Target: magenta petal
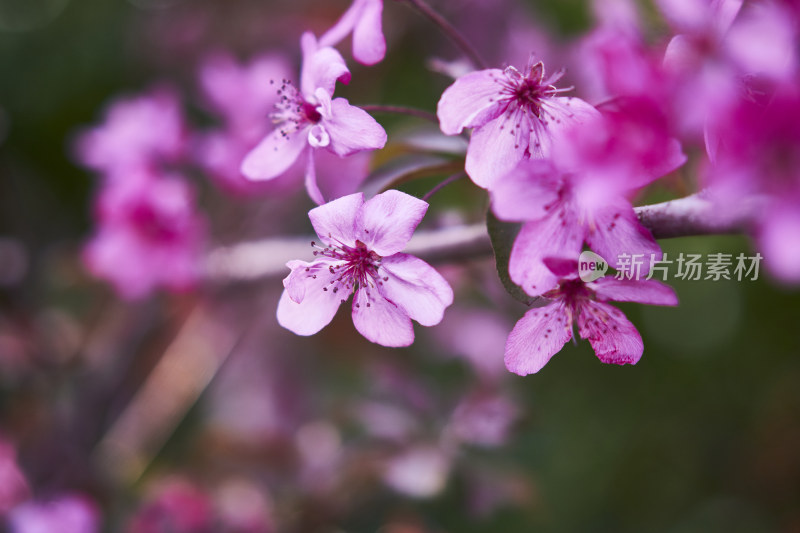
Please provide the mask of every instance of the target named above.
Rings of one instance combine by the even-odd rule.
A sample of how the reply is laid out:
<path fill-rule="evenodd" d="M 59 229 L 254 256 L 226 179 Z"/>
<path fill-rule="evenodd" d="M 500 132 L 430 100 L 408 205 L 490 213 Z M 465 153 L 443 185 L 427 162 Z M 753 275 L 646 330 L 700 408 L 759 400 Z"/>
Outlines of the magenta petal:
<path fill-rule="evenodd" d="M 317 333 L 333 319 L 339 306 L 349 295 L 331 290 L 331 281 L 336 277 L 327 270 L 332 262 L 320 261 L 304 268 L 301 261 L 294 262 L 296 267 L 284 281 L 287 287 L 284 291 L 279 302 L 277 310 L 277 320 L 281 326 L 299 335 L 308 336 Z M 299 303 L 293 300 L 293 296 L 298 296 L 302 291 L 303 297 Z M 298 288 L 296 284 L 302 284 L 303 288 Z M 311 269 L 306 272 L 305 268 Z"/>
<path fill-rule="evenodd" d="M 770 273 L 778 279 L 787 283 L 800 283 L 800 209 L 788 199 L 780 204 L 771 206 L 769 213 L 765 214 L 755 233 L 756 242 L 764 257 L 763 264 Z M 748 266 L 751 261 L 747 261 Z"/>
<path fill-rule="evenodd" d="M 560 182 L 560 177 L 558 172 L 548 160 L 528 160 L 521 162 L 510 172 L 495 182 L 491 189 L 492 209 L 496 216 L 502 220 L 521 221 L 541 219 L 548 214 L 551 205 L 557 201 Z"/>
<path fill-rule="evenodd" d="M 459 133 L 465 128 L 471 128 L 481 126 L 499 116 L 504 110 L 506 106 L 497 100 L 503 87 L 497 81 L 503 77 L 502 71 L 497 69 L 490 69 L 470 73 L 458 79 L 444 91 L 438 103 L 437 112 L 442 132 L 448 135 L 454 135 Z"/>
<path fill-rule="evenodd" d="M 359 62 L 366 65 L 372 65 L 378 63 L 385 57 L 386 45 L 382 29 L 382 23 L 381 19 L 383 7 L 383 0 L 364 0 L 363 6 L 360 15 L 353 32 L 353 57 Z"/>
<path fill-rule="evenodd" d="M 508 370 L 519 375 L 526 375 L 538 372 L 564 345 L 572 336 L 571 325 L 563 306 L 559 304 L 555 304 L 529 310 L 517 323 L 509 335 L 505 349 L 505 363 Z"/>
<path fill-rule="evenodd" d="M 465 170 L 474 183 L 483 188 L 492 188 L 497 179 L 511 171 L 524 158 L 529 145 L 530 133 L 530 128 L 528 120 L 521 120 L 518 129 L 514 127 L 513 117 L 502 115 L 473 131 L 468 147 L 465 165 Z"/>
<path fill-rule="evenodd" d="M 598 358 L 604 363 L 621 364 L 636 364 L 641 358 L 643 351 L 643 342 L 638 332 L 634 326 L 619 309 L 607 304 L 599 302 L 588 302 L 581 309 L 578 319 L 579 333 L 582 338 L 589 340 Z"/>
<path fill-rule="evenodd" d="M 309 211 L 309 218 L 316 233 L 325 244 L 345 245 L 352 248 L 356 246 L 355 240 L 359 237 L 355 230 L 357 216 L 364 202 L 363 193 L 355 193 L 337 199 L 315 208 Z"/>
<path fill-rule="evenodd" d="M 378 289 L 383 297 L 397 305 L 412 319 L 424 326 L 432 326 L 437 324 L 442 320 L 445 308 L 453 303 L 453 293 L 452 289 L 445 279 L 432 267 L 422 260 L 410 255 L 399 253 L 383 258 L 379 272 L 380 279 Z"/>
<path fill-rule="evenodd" d="M 389 190 L 374 197 L 366 202 L 356 221 L 356 230 L 358 237 L 368 248 L 385 257 L 402 251 L 412 236 L 415 229 L 422 219 L 428 207 L 427 203 L 408 194 L 394 190 Z"/>
<path fill-rule="evenodd" d="M 338 98 L 331 101 L 331 115 L 324 118 L 322 122 L 331 139 L 329 149 L 333 150 L 338 156 L 346 156 L 364 150 L 380 149 L 385 145 L 387 138 L 385 130 L 368 113 L 361 109 L 350 105 L 346 99 Z"/>
<path fill-rule="evenodd" d="M 331 47 L 319 47 L 312 33 L 306 31 L 301 38 L 301 46 L 303 50 L 303 63 L 301 71 L 301 92 L 306 99 L 312 99 L 317 88 L 323 88 L 329 95 L 333 94 L 336 82 L 349 83 L 350 73 L 340 53 Z"/>
<path fill-rule="evenodd" d="M 594 227 L 589 233 L 586 239 L 587 243 L 591 249 L 605 259 L 614 269 L 620 269 L 620 256 L 624 254 L 630 257 L 638 255 L 637 262 L 641 262 L 640 274 L 646 274 L 649 270 L 652 255 L 653 261 L 659 261 L 662 256 L 661 249 L 650 232 L 640 224 L 633 210 L 627 202 L 621 202 L 617 205 L 602 210 L 593 217 Z M 629 265 L 633 265 L 635 260 L 631 259 Z"/>
<path fill-rule="evenodd" d="M 678 304 L 677 296 L 671 287 L 656 280 L 648 280 L 638 281 L 626 279 L 618 279 L 611 277 L 604 277 L 586 285 L 595 292 L 599 300 L 609 300 L 668 306 L 674 306 Z"/>
<path fill-rule="evenodd" d="M 532 221 L 525 224 L 516 239 L 512 248 L 509 265 L 509 274 L 512 280 L 523 288 L 525 292 L 532 296 L 540 295 L 556 286 L 558 278 L 544 265 L 543 260 L 548 257 L 578 258 L 583 242 L 585 230 L 563 210 L 537 221 Z"/>
<path fill-rule="evenodd" d="M 372 342 L 389 347 L 400 347 L 412 345 L 414 338 L 413 326 L 410 318 L 396 305 L 364 288 L 360 288 L 356 292 L 353 302 L 353 311 L 352 316 L 355 327 L 363 336 Z"/>
<path fill-rule="evenodd" d="M 307 145 L 307 132 L 304 127 L 288 135 L 284 135 L 280 129 L 276 129 L 266 137 L 254 148 L 248 153 L 241 165 L 241 171 L 248 179 L 256 181 L 269 180 L 281 175 L 292 166 Z"/>

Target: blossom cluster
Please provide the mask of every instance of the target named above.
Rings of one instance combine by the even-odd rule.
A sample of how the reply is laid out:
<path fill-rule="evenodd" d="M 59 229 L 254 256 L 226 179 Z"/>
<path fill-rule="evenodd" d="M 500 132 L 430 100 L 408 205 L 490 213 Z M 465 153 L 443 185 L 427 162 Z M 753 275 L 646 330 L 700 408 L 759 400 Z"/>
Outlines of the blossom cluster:
<path fill-rule="evenodd" d="M 651 44 L 634 4 L 619 0 L 606 10 L 596 2 L 599 24 L 575 46 L 576 87 L 565 86 L 566 70 L 552 70 L 534 53 L 525 65 L 510 65 L 506 56 L 489 69 L 463 39 L 466 62 L 438 62 L 436 69 L 455 78 L 437 100 L 436 117 L 441 135 L 469 137 L 461 168 L 476 186 L 487 191 L 494 217 L 519 227 L 510 250 L 507 278 L 535 303 L 509 335 L 504 356 L 508 369 L 521 375 L 538 371 L 573 335 L 573 321 L 604 363 L 636 363 L 644 346 L 635 327 L 607 302 L 613 300 L 676 306 L 675 292 L 650 278 L 661 257 L 660 245 L 632 207 L 640 193 L 658 181 L 668 187 L 687 166 L 697 171 L 701 191 L 722 218 L 755 204 L 745 229 L 752 234 L 767 271 L 784 282 L 800 282 L 800 180 L 798 155 L 800 100 L 796 51 L 798 15 L 789 2 L 774 0 L 744 4 L 741 0 L 660 0 L 655 4 L 672 32 L 668 41 Z M 448 282 L 429 264 L 403 252 L 429 203 L 393 189 L 365 198 L 370 153 L 387 145 L 387 131 L 363 109 L 334 94 L 339 84 L 350 84 L 354 77 L 338 46 L 352 34 L 352 58 L 366 66 L 381 62 L 387 53 L 382 0 L 356 0 L 321 37 L 307 30 L 300 37 L 301 64 L 296 85 L 290 64 L 281 54 L 267 53 L 242 66 L 225 53 L 211 56 L 200 68 L 201 105 L 221 118 L 219 128 L 189 133 L 175 96 L 165 89 L 115 103 L 106 114 L 105 123 L 83 134 L 78 143 L 78 159 L 104 176 L 97 202 L 98 232 L 86 249 L 87 264 L 94 273 L 111 280 L 124 297 L 141 297 L 157 287 L 182 288 L 200 279 L 205 226 L 195 209 L 181 169 L 198 167 L 227 189 L 246 195 L 263 189 L 280 197 L 282 183 L 301 181 L 316 207 L 308 215 L 318 236 L 313 261 L 291 261 L 277 312 L 278 323 L 300 335 L 312 335 L 327 325 L 352 293 L 354 327 L 369 340 L 387 346 L 406 346 L 414 342 L 412 319 L 425 326 L 437 325 L 455 296 Z M 620 258 L 651 257 L 650 264 L 637 264 L 637 279 L 585 281 L 578 276 L 577 259 L 586 247 L 622 273 L 631 266 Z M 454 28 L 433 17 L 453 37 Z"/>

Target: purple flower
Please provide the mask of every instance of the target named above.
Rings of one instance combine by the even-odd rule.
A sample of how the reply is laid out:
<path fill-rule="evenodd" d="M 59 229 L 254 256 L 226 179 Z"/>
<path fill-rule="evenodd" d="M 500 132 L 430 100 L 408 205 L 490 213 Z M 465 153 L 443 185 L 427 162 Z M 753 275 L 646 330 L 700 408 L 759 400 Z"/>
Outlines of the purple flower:
<path fill-rule="evenodd" d="M 129 299 L 141 298 L 160 286 L 178 290 L 187 288 L 193 284 L 197 277 L 204 236 L 205 225 L 195 212 L 192 195 L 188 185 L 178 177 L 156 178 L 144 171 L 127 174 L 126 179 L 115 180 L 101 191 L 97 206 L 99 227 L 84 251 L 84 260 L 89 270 L 95 275 L 111 282 L 122 297 Z"/>
<path fill-rule="evenodd" d="M 569 89 L 558 89 L 553 85 L 563 76 L 561 71 L 547 77 L 542 62 L 535 63 L 531 61 L 524 74 L 513 67 L 508 67 L 504 70 L 490 69 L 470 73 L 458 79 L 442 94 L 437 110 L 441 131 L 448 135 L 458 134 L 465 128 L 474 128 L 466 156 L 466 172 L 477 185 L 490 189 L 496 178 L 510 171 L 523 159 L 548 157 L 551 147 L 551 137 L 554 131 L 563 125 L 581 121 L 597 113 L 593 107 L 580 99 L 558 96 Z"/>
<path fill-rule="evenodd" d="M 383 60 L 386 50 L 386 44 L 382 29 L 381 17 L 383 8 L 383 0 L 354 0 L 350 7 L 342 16 L 337 23 L 326 32 L 320 39 L 320 46 L 334 46 L 352 32 L 354 41 L 352 45 L 353 57 L 359 62 L 366 65 L 373 65 Z"/>
<path fill-rule="evenodd" d="M 383 148 L 386 141 L 386 132 L 368 113 L 351 105 L 343 98 L 331 99 L 336 81 L 349 82 L 350 74 L 340 54 L 330 47 L 319 47 L 313 35 L 306 32 L 301 41 L 304 59 L 299 90 L 285 80 L 279 88 L 281 99 L 271 117 L 276 126 L 244 159 L 240 171 L 251 180 L 270 180 L 286 172 L 304 152 L 308 153 L 305 183 L 310 197 L 321 205 L 325 200 L 317 184 L 314 162 L 314 151 L 324 149 L 343 157 L 364 150 Z"/>
<path fill-rule="evenodd" d="M 81 495 L 66 495 L 54 500 L 42 503 L 30 501 L 17 506 L 9 515 L 10 533 L 41 533 L 55 531 L 66 533 L 94 533 L 100 531 L 100 521 L 99 510 L 93 502 Z"/>
<path fill-rule="evenodd" d="M 629 199 L 632 192 L 683 163 L 685 158 L 676 142 L 657 133 L 661 130 L 651 125 L 644 110 L 637 109 L 637 114 L 614 114 L 568 130 L 554 151 L 552 160 L 532 160 L 523 162 L 496 182 L 491 192 L 493 212 L 502 220 L 525 222 L 514 243 L 510 257 L 509 272 L 510 278 L 532 296 L 538 296 L 553 288 L 559 279 L 543 264 L 546 257 L 578 257 L 584 243 L 607 260 L 611 266 L 618 268 L 620 254 L 640 254 L 649 261 L 651 254 L 658 260 L 661 256 L 660 248 L 648 230 L 640 226 Z"/>
<path fill-rule="evenodd" d="M 636 364 L 643 354 L 643 342 L 637 330 L 618 309 L 605 302 L 612 301 L 636 302 L 655 305 L 677 306 L 677 297 L 671 288 L 654 280 L 640 281 L 603 278 L 586 284 L 578 277 L 576 260 L 546 258 L 545 263 L 559 282 L 556 288 L 543 295 L 551 300 L 546 306 L 530 309 L 517 323 L 510 334 L 505 349 L 506 368 L 520 376 L 538 372 L 563 346 L 570 338 L 574 338 L 573 323 L 576 319 L 580 338 L 589 340 L 598 358 L 604 363 L 623 364 Z"/>
<path fill-rule="evenodd" d="M 80 162 L 95 170 L 110 174 L 118 175 L 132 168 L 179 160 L 185 150 L 186 132 L 178 97 L 172 90 L 165 88 L 157 88 L 144 95 L 114 101 L 105 114 L 105 118 L 102 124 L 80 134 L 76 144 L 76 155 Z"/>
<path fill-rule="evenodd" d="M 370 341 L 386 346 L 396 347 L 409 345 L 415 340 L 411 319 L 425 326 L 433 326 L 441 321 L 445 308 L 453 302 L 453 290 L 440 274 L 425 262 L 413 256 L 399 252 L 404 248 L 427 210 L 428 203 L 392 189 L 365 202 L 362 193 L 346 196 L 311 210 L 309 216 L 316 232 L 325 246 L 314 252 L 317 257 L 313 262 L 291 261 L 286 265 L 292 270 L 283 282 L 285 289 L 278 306 L 277 317 L 281 325 L 299 335 L 314 335 L 331 321 L 339 306 L 355 291 L 352 309 L 353 322 L 357 330 Z"/>

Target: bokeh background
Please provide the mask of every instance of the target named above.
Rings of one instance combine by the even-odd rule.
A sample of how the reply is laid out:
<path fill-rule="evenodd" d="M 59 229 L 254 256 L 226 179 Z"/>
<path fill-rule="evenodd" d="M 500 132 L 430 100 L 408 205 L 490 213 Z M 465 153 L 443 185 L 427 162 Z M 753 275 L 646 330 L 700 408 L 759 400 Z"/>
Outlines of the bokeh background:
<path fill-rule="evenodd" d="M 212 532 L 607 532 L 800 532 L 800 299 L 796 288 L 781 286 L 762 273 L 756 281 L 673 281 L 681 303 L 676 309 L 621 305 L 643 335 L 646 354 L 637 366 L 616 367 L 600 364 L 586 341 L 568 345 L 538 374 L 523 378 L 506 373 L 501 362 L 506 334 L 525 309 L 502 290 L 491 256 L 438 265 L 456 290 L 456 302 L 438 328 L 417 328 L 417 342 L 408 349 L 385 349 L 360 338 L 344 311 L 319 336 L 299 338 L 275 324 L 274 311 L 281 289 L 280 278 L 234 282 L 216 280 L 179 294 L 160 293 L 134 303 L 120 300 L 104 282 L 92 279 L 81 262 L 81 248 L 92 231 L 96 177 L 76 163 L 72 150 L 77 131 L 99 121 L 110 100 L 168 82 L 182 93 L 186 113 L 198 127 L 214 124 L 196 88 L 198 67 L 211 52 L 227 51 L 245 59 L 267 50 L 282 53 L 298 68 L 300 32 L 326 30 L 349 5 L 338 0 L 0 0 L 0 440 L 0 511 L 10 532 L 15 506 L 27 504 L 43 516 L 59 516 L 54 502 L 76 497 L 98 526 L 68 531 Z M 530 52 L 569 66 L 571 46 L 597 19 L 590 6 L 579 0 L 529 2 L 464 0 L 432 2 L 494 64 L 524 64 Z M 354 81 L 337 92 L 355 104 L 406 104 L 431 111 L 450 79 L 431 69 L 436 60 L 455 60 L 459 53 L 405 3 L 387 0 L 383 18 L 389 46 L 386 61 L 369 69 L 350 62 Z M 246 240 L 311 234 L 305 213 L 313 206 L 299 189 L 232 196 L 196 172 L 191 178 L 211 230 L 210 247 Z M 434 195 L 423 228 L 482 220 L 486 195 L 464 179 Z M 667 253 L 753 253 L 744 235 L 663 240 Z M 644 202 L 684 195 L 694 181 L 689 167 L 640 198 Z M 670 37 L 650 4 L 640 4 L 654 46 Z M 419 125 L 412 119 L 376 115 L 390 134 Z M 420 196 L 445 177 L 433 175 L 401 187 Z M 391 144 L 372 166 L 402 150 Z M 58 525 L 38 531 L 67 532 L 68 518 Z"/>

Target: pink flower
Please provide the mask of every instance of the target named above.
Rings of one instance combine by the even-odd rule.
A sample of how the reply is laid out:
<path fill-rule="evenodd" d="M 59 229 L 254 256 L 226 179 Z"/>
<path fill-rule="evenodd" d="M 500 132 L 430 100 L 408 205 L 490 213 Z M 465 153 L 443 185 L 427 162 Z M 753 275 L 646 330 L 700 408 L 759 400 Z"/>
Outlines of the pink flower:
<path fill-rule="evenodd" d="M 743 8 L 741 0 L 658 0 L 658 7 L 678 33 L 669 43 L 665 52 L 664 65 L 675 78 L 674 107 L 686 133 L 695 135 L 704 130 L 710 155 L 714 155 L 714 140 L 705 130 L 707 120 L 715 121 L 726 114 L 728 109 L 756 79 L 781 80 L 791 76 L 796 68 L 795 57 L 797 21 L 784 7 L 775 2 L 755 2 Z"/>
<path fill-rule="evenodd" d="M 765 106 L 746 100 L 733 107 L 718 125 L 719 150 L 714 164 L 709 168 L 706 178 L 710 194 L 716 200 L 721 213 L 735 213 L 754 200 L 760 201 L 758 209 L 753 210 L 754 219 L 751 229 L 758 248 L 764 255 L 764 266 L 777 278 L 788 283 L 800 283 L 800 150 L 800 120 L 800 91 L 797 81 L 780 86 L 771 96 L 769 103 Z"/>
<path fill-rule="evenodd" d="M 253 180 L 270 180 L 286 172 L 303 153 L 307 152 L 308 156 L 305 184 L 310 196 L 316 203 L 323 204 L 325 200 L 317 184 L 314 162 L 314 152 L 323 148 L 343 158 L 359 151 L 382 148 L 386 141 L 386 133 L 380 125 L 364 111 L 351 105 L 343 98 L 331 99 L 336 81 L 349 82 L 350 74 L 340 54 L 330 47 L 319 47 L 313 35 L 306 32 L 301 41 L 304 59 L 299 91 L 286 80 L 280 87 L 281 100 L 271 118 L 277 127 L 259 143 L 244 159 L 241 168 L 243 174 Z"/>
<path fill-rule="evenodd" d="M 551 301 L 545 306 L 531 309 L 517 323 L 510 334 L 505 349 L 505 363 L 510 371 L 520 375 L 525 375 L 538 372 L 574 335 L 572 322 L 577 321 L 580 338 L 589 340 L 598 358 L 604 363 L 623 364 L 636 364 L 643 354 L 643 342 L 637 330 L 618 309 L 606 303 L 612 300 L 671 306 L 677 305 L 677 297 L 670 287 L 653 280 L 646 281 L 618 280 L 614 278 L 602 278 L 596 281 L 585 283 L 577 277 L 577 261 L 548 258 L 544 261 L 559 282 L 556 288 L 543 295 Z"/>
<path fill-rule="evenodd" d="M 103 124 L 88 130 L 79 135 L 76 145 L 76 155 L 80 162 L 94 170 L 114 174 L 119 174 L 133 167 L 146 166 L 175 161 L 182 156 L 185 148 L 186 134 L 182 113 L 177 95 L 169 88 L 157 88 L 144 95 L 116 100 L 106 111 Z"/>
<path fill-rule="evenodd" d="M 558 89 L 554 85 L 562 76 L 562 71 L 546 77 L 543 64 L 530 61 L 524 74 L 509 66 L 505 70 L 489 69 L 470 73 L 458 79 L 442 94 L 437 110 L 441 131 L 448 135 L 458 134 L 465 128 L 474 128 L 466 156 L 466 172 L 477 185 L 490 189 L 497 178 L 511 170 L 523 159 L 548 157 L 551 149 L 551 138 L 554 131 L 563 125 L 581 121 L 597 113 L 593 107 L 580 99 L 557 96 L 568 89 Z"/>
<path fill-rule="evenodd" d="M 161 482 L 154 490 L 149 499 L 129 522 L 125 531 L 129 533 L 193 533 L 203 531 L 209 531 L 214 521 L 212 500 L 205 491 L 197 487 L 188 481 L 178 478 L 173 478 Z"/>
<path fill-rule="evenodd" d="M 613 114 L 567 130 L 553 153 L 553 159 L 524 161 L 496 182 L 491 192 L 493 212 L 503 220 L 526 222 L 514 242 L 510 258 L 509 271 L 510 278 L 532 296 L 538 296 L 553 288 L 559 279 L 543 263 L 547 257 L 578 257 L 584 243 L 607 260 L 611 266 L 618 268 L 620 254 L 640 254 L 649 261 L 651 254 L 658 260 L 661 256 L 660 248 L 648 230 L 639 224 L 629 199 L 632 192 L 683 163 L 685 158 L 676 142 L 659 134 L 660 128 L 651 124 L 644 110 L 636 109 L 638 114 Z M 644 123 L 637 121 L 636 117 L 644 119 Z"/>
<path fill-rule="evenodd" d="M 99 511 L 95 504 L 86 497 L 79 495 L 65 495 L 57 499 L 46 502 L 38 502 L 30 501 L 17 506 L 9 515 L 10 533 L 39 533 L 55 531 L 66 533 L 95 533 L 100 531 L 100 518 Z"/>
<path fill-rule="evenodd" d="M 325 246 L 314 253 L 318 257 L 314 262 L 291 261 L 286 265 L 292 270 L 284 281 L 285 289 L 278 306 L 277 317 L 281 325 L 299 335 L 314 335 L 330 322 L 341 304 L 355 291 L 352 309 L 353 322 L 357 330 L 370 341 L 386 346 L 396 347 L 409 345 L 415 340 L 411 319 L 425 326 L 433 326 L 441 321 L 445 308 L 453 302 L 453 293 L 448 283 L 429 265 L 416 257 L 399 252 L 404 248 L 427 210 L 428 203 L 392 189 L 365 202 L 362 193 L 349 195 L 311 210 L 309 216 L 316 232 Z"/>
<path fill-rule="evenodd" d="M 195 212 L 191 192 L 187 184 L 177 177 L 156 178 L 144 171 L 128 174 L 102 190 L 97 205 L 99 228 L 84 251 L 84 260 L 89 270 L 95 275 L 111 282 L 122 297 L 129 299 L 141 298 L 160 286 L 172 289 L 187 289 L 197 279 L 205 228 L 204 224 Z"/>
<path fill-rule="evenodd" d="M 30 488 L 24 475 L 17 464 L 16 453 L 16 449 L 7 441 L 0 436 L 0 516 L 4 516 L 9 511 L 30 496 Z"/>
<path fill-rule="evenodd" d="M 351 33 L 353 34 L 353 57 L 359 62 L 366 65 L 373 65 L 383 60 L 386 50 L 386 44 L 382 29 L 381 17 L 383 8 L 383 0 L 354 0 L 350 7 L 333 27 L 328 30 L 320 39 L 320 46 L 334 46 Z"/>
<path fill-rule="evenodd" d="M 273 109 L 280 99 L 280 95 L 276 92 L 274 84 L 290 76 L 289 62 L 277 54 L 262 54 L 243 64 L 238 63 L 233 57 L 227 54 L 216 54 L 207 58 L 200 68 L 199 79 L 202 96 L 210 108 L 221 115 L 227 128 L 239 131 L 243 135 L 257 142 L 266 132 L 266 123 L 264 119 Z"/>

